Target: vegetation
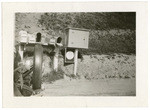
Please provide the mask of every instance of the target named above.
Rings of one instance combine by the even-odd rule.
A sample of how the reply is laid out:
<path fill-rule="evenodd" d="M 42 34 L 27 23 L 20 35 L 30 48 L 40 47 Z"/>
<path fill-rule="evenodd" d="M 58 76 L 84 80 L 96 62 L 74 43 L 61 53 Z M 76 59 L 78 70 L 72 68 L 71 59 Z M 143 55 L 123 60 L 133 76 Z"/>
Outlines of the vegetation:
<path fill-rule="evenodd" d="M 68 27 L 84 28 L 94 30 L 102 30 L 119 29 L 135 29 L 135 13 L 133 12 L 121 12 L 109 13 L 111 12 L 105 13 L 97 13 L 99 12 L 91 13 L 85 13 L 81 12 L 83 13 L 46 13 L 42 15 L 41 14 L 41 19 L 39 21 L 42 25 L 46 27 L 46 29 L 54 30 L 58 30 L 58 29 L 62 31 L 63 30 Z"/>
<path fill-rule="evenodd" d="M 65 35 L 65 30 L 67 27 L 82 28 L 89 29 L 90 31 L 89 49 L 81 49 L 83 54 L 99 54 L 118 53 L 135 54 L 136 50 L 136 34 L 135 36 L 136 30 L 136 13 L 134 12 L 100 12 L 102 13 L 95 12 L 91 12 L 86 13 L 82 12 L 78 12 L 80 13 L 16 13 L 15 16 L 16 17 L 15 22 L 15 37 L 17 38 L 18 34 L 20 30 L 24 30 L 31 34 L 36 32 L 40 32 L 45 33 L 50 37 L 54 37 L 63 36 Z"/>
<path fill-rule="evenodd" d="M 65 32 L 65 28 L 70 27 L 81 28 L 90 29 L 90 33 L 89 48 L 88 50 L 82 49 L 80 50 L 82 50 L 84 54 L 94 54 L 100 53 L 98 54 L 115 53 L 125 53 L 129 54 L 130 53 L 134 53 L 134 55 L 136 50 L 135 47 L 136 45 L 135 40 L 136 42 L 135 35 L 135 28 L 136 24 L 135 19 L 135 13 L 133 12 L 117 12 L 113 13 L 109 12 L 105 13 L 97 13 L 99 12 L 91 13 L 87 13 L 81 12 L 83 13 L 46 13 L 42 14 L 40 19 L 39 20 L 40 25 L 42 25 L 47 30 L 49 30 L 49 34 L 56 36 L 62 36 Z"/>

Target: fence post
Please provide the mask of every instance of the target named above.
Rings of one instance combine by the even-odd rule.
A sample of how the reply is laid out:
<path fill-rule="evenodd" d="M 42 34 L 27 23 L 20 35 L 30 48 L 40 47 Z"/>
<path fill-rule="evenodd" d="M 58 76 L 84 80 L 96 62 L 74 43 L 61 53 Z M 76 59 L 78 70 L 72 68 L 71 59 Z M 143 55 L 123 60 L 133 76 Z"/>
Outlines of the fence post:
<path fill-rule="evenodd" d="M 74 55 L 75 53 L 74 58 L 74 74 L 76 77 L 77 72 L 77 68 L 78 60 L 78 49 L 75 49 L 75 51 Z"/>
<path fill-rule="evenodd" d="M 59 51 L 59 47 L 56 46 L 55 52 L 53 60 L 53 65 L 55 73 L 56 72 L 58 71 L 58 63 Z"/>
<path fill-rule="evenodd" d="M 19 45 L 19 51 L 18 51 L 20 55 L 21 59 L 22 62 L 23 60 L 23 48 L 22 50 L 21 45 Z"/>

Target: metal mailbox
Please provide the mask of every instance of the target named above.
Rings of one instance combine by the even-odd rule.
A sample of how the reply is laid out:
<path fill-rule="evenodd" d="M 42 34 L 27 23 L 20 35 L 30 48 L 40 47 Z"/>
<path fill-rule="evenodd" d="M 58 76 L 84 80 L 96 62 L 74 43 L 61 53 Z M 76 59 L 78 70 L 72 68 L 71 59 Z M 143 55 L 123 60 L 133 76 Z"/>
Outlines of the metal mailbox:
<path fill-rule="evenodd" d="M 32 34 L 28 34 L 28 42 L 31 43 L 35 43 L 36 41 L 36 37 L 33 35 Z"/>
<path fill-rule="evenodd" d="M 23 43 L 29 42 L 28 41 L 28 33 L 25 31 L 20 31 L 19 34 L 19 41 Z"/>
<path fill-rule="evenodd" d="M 64 45 L 65 47 L 74 48 L 86 48 L 87 49 L 88 48 L 89 36 L 89 30 L 85 29 L 75 28 L 69 28 L 66 30 L 67 36 L 68 37 L 65 37 Z"/>

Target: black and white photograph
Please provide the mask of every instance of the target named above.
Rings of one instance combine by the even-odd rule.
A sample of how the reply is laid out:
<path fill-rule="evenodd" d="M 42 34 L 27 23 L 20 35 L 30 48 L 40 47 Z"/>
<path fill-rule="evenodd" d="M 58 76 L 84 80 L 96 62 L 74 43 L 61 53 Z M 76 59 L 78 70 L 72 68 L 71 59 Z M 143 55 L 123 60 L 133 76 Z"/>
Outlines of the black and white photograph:
<path fill-rule="evenodd" d="M 73 108 L 83 107 L 87 108 L 94 107 L 146 107 L 148 104 L 148 11 L 147 2 L 30 2 L 20 2 L 22 3 L 13 2 L 11 3 L 2 3 L 2 83 L 3 107 L 6 108 L 12 107 L 19 108 L 62 108 L 66 107 Z"/>
<path fill-rule="evenodd" d="M 15 39 L 14 52 L 14 96 L 36 96 L 40 97 L 49 96 L 136 96 L 136 12 L 65 12 L 57 12 L 53 13 L 49 12 L 41 13 L 21 13 L 17 12 L 19 13 L 15 13 L 15 34 L 14 41 Z"/>

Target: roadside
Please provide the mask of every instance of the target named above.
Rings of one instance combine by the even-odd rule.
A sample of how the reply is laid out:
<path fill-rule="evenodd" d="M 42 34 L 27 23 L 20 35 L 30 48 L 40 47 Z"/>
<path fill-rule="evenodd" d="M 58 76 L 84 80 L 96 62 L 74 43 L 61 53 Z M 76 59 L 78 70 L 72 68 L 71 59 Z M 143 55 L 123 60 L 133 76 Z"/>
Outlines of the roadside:
<path fill-rule="evenodd" d="M 71 96 L 135 96 L 136 94 L 136 83 L 135 78 L 129 79 L 116 79 L 113 78 L 109 79 L 101 79 L 95 80 L 77 79 L 68 80 L 64 79 L 58 80 L 53 83 L 43 83 L 42 85 L 43 91 L 42 91 L 38 94 L 33 96 L 36 96 Z"/>

